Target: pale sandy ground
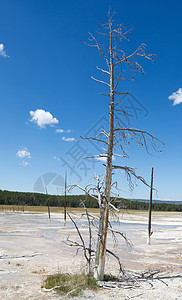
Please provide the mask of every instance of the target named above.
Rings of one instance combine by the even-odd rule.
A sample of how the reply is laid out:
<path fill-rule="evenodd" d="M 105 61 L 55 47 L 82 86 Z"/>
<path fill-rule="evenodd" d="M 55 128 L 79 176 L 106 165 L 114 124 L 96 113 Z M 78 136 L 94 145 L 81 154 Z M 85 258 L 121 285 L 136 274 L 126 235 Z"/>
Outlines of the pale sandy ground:
<path fill-rule="evenodd" d="M 53 274 L 59 272 L 81 272 L 84 268 L 85 262 L 81 252 L 75 256 L 76 251 L 73 247 L 69 247 L 63 243 L 68 235 L 73 239 L 78 239 L 74 227 L 69 221 L 64 228 L 63 219 L 63 215 L 54 213 L 50 222 L 46 213 L 42 214 L 0 212 L 0 299 L 4 300 L 17 299 L 64 299 L 51 292 L 46 292 L 40 287 L 48 274 Z M 115 229 L 119 229 L 126 234 L 133 244 L 129 249 L 121 238 L 114 249 L 119 256 L 126 270 L 141 272 L 148 270 L 161 270 L 154 280 L 140 282 L 135 288 L 124 288 L 100 289 L 97 293 L 86 292 L 82 299 L 96 299 L 100 300 L 105 299 L 139 299 L 143 300 L 154 299 L 171 300 L 182 299 L 182 213 L 168 212 L 153 212 L 153 233 L 150 246 L 146 244 L 147 228 L 147 212 L 133 212 L 129 214 L 125 213 L 120 215 L 120 224 L 117 222 L 113 223 Z M 118 266 L 113 258 L 107 256 L 106 271 L 108 273 L 118 274 Z M 108 236 L 108 248 L 113 250 L 112 236 Z M 87 235 L 87 229 L 83 224 L 81 230 L 85 238 Z M 78 215 L 73 216 L 77 219 Z"/>

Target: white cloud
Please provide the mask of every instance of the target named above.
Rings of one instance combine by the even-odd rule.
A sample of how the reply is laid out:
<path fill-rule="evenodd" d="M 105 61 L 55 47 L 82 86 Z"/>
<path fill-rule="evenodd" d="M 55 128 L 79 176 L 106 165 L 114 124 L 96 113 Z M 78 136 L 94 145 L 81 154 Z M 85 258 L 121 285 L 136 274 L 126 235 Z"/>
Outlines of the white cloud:
<path fill-rule="evenodd" d="M 75 138 L 70 138 L 62 137 L 62 140 L 65 141 L 70 142 L 75 141 Z"/>
<path fill-rule="evenodd" d="M 62 129 L 56 129 L 56 133 L 63 133 L 65 131 Z"/>
<path fill-rule="evenodd" d="M 62 129 L 56 129 L 56 133 L 64 133 L 62 132 L 70 133 L 72 131 L 70 129 L 66 130 L 66 131 Z"/>
<path fill-rule="evenodd" d="M 96 156 L 95 159 L 99 161 L 103 161 L 106 162 L 107 161 L 107 157 L 104 155 L 100 154 L 100 156 Z M 112 160 L 115 160 L 115 158 L 113 155 Z"/>
<path fill-rule="evenodd" d="M 106 162 L 107 161 L 107 157 L 103 156 L 99 156 L 94 158 L 99 161 L 103 161 Z"/>
<path fill-rule="evenodd" d="M 25 149 L 19 150 L 16 154 L 16 156 L 20 158 L 25 158 L 25 157 L 29 159 L 31 158 L 30 152 L 26 150 L 28 149 L 27 148 L 23 148 Z"/>
<path fill-rule="evenodd" d="M 174 100 L 173 105 L 176 105 L 182 103 L 182 88 L 179 88 L 178 91 L 171 93 L 173 94 L 168 97 L 169 100 L 173 100 L 173 102 Z"/>
<path fill-rule="evenodd" d="M 20 163 L 20 165 L 25 167 L 25 166 L 29 165 L 29 163 L 25 161 L 24 161 Z"/>
<path fill-rule="evenodd" d="M 0 56 L 3 56 L 4 58 L 9 57 L 6 53 L 4 49 L 4 46 L 1 42 L 0 47 Z"/>
<path fill-rule="evenodd" d="M 53 117 L 51 113 L 46 111 L 42 109 L 38 109 L 34 111 L 30 111 L 30 113 L 31 117 L 32 117 L 30 121 L 36 123 L 40 128 L 44 128 L 46 124 L 47 125 L 51 125 L 60 123 L 59 122 L 56 118 Z"/>

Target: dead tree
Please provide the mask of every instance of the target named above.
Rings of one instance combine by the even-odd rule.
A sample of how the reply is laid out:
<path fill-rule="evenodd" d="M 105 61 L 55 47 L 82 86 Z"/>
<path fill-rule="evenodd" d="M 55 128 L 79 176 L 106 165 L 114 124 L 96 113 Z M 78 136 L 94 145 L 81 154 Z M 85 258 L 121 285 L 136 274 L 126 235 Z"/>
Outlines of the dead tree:
<path fill-rule="evenodd" d="M 81 232 L 76 222 L 68 212 L 67 213 L 67 214 L 74 225 L 78 234 L 81 243 L 78 242 L 70 239 L 70 236 L 68 236 L 66 241 L 65 242 L 67 245 L 77 247 L 77 253 L 79 249 L 83 250 L 84 256 L 86 260 L 87 264 L 86 269 L 86 274 L 90 276 L 93 276 L 93 270 L 92 263 L 95 257 L 96 253 L 96 251 L 93 246 L 93 238 L 92 233 L 95 229 L 98 233 L 98 228 L 95 224 L 95 222 L 98 217 L 94 216 L 95 215 L 90 214 L 85 206 L 83 201 L 81 201 L 81 205 L 84 207 L 85 213 L 82 214 L 80 220 L 79 218 L 79 222 L 82 217 L 86 217 L 87 221 L 89 236 L 88 242 L 85 241 Z M 121 263 L 119 256 L 117 255 L 112 251 L 108 249 L 106 249 L 106 253 L 113 256 L 117 261 L 119 266 L 119 273 L 122 273 L 122 275 L 125 275 L 124 269 Z M 132 246 L 130 242 L 123 233 L 113 230 L 110 226 L 109 230 L 115 238 L 116 240 L 116 235 L 120 235 L 121 237 L 125 239 L 126 243 L 130 246 Z M 92 197 L 87 190 L 86 194 Z"/>
<path fill-rule="evenodd" d="M 48 198 L 46 202 L 47 202 L 48 214 L 49 220 L 51 218 L 50 211 L 49 198 Z M 45 185 L 45 190 L 47 196 L 48 194 L 48 192 L 46 187 Z"/>
<path fill-rule="evenodd" d="M 149 214 L 148 229 L 148 241 L 147 241 L 150 246 L 150 239 L 152 234 L 151 229 L 151 220 L 152 204 L 152 200 L 153 184 L 153 168 L 152 166 L 151 176 L 151 180 L 150 195 L 149 210 Z"/>
<path fill-rule="evenodd" d="M 134 168 L 126 166 L 113 165 L 113 156 L 124 157 L 128 157 L 127 151 L 125 149 L 133 139 L 136 142 L 137 146 L 145 148 L 148 153 L 148 145 L 147 141 L 149 137 L 152 147 L 157 150 L 159 140 L 145 130 L 125 127 L 121 123 L 120 118 L 130 118 L 126 108 L 121 99 L 118 102 L 116 97 L 124 95 L 128 98 L 130 93 L 125 91 L 119 92 L 118 88 L 121 81 L 129 80 L 133 81 L 135 78 L 135 73 L 138 72 L 144 74 L 144 70 L 140 63 L 140 58 L 145 58 L 153 62 L 154 62 L 154 54 L 147 54 L 146 49 L 146 45 L 142 43 L 137 49 L 130 54 L 126 54 L 124 50 L 120 48 L 123 41 L 128 41 L 128 35 L 131 30 L 126 30 L 123 24 L 120 24 L 114 27 L 113 16 L 111 14 L 111 10 L 109 9 L 107 24 L 101 24 L 102 31 L 95 31 L 106 40 L 103 43 L 99 42 L 94 35 L 90 33 L 89 43 L 84 43 L 89 46 L 96 48 L 103 57 L 106 65 L 105 69 L 98 67 L 97 68 L 103 75 L 109 78 L 102 80 L 92 77 L 92 79 L 104 85 L 108 90 L 104 95 L 109 98 L 109 127 L 107 133 L 103 128 L 101 131 L 96 137 L 87 137 L 83 139 L 91 139 L 99 142 L 107 148 L 101 148 L 105 151 L 105 155 L 98 155 L 106 158 L 106 168 L 104 193 L 99 195 L 100 199 L 99 198 L 100 215 L 98 237 L 96 253 L 94 277 L 102 281 L 104 274 L 107 234 L 109 215 L 109 208 L 111 204 L 111 197 L 112 175 L 114 169 L 120 169 L 125 171 L 130 184 L 130 188 L 133 188 L 131 177 L 133 176 L 141 181 L 149 187 L 150 187 L 141 176 L 136 175 Z M 120 150 L 120 153 L 115 153 L 117 146 Z M 118 112 L 120 116 L 118 118 Z"/>
<path fill-rule="evenodd" d="M 48 214 L 50 220 L 50 207 L 48 203 Z"/>
<path fill-rule="evenodd" d="M 67 182 L 67 173 L 65 173 L 65 188 L 64 201 L 64 225 L 66 225 L 66 196 Z"/>

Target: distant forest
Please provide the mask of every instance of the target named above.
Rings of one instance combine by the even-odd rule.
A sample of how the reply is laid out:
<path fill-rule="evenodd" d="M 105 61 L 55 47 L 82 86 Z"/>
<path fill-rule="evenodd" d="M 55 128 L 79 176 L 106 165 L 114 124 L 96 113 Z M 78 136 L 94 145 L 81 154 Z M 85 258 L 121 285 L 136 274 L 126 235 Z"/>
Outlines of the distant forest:
<path fill-rule="evenodd" d="M 14 192 L 8 191 L 4 191 L 0 190 L 0 205 L 16 205 L 39 206 L 47 206 L 64 207 L 64 196 L 49 195 L 37 193 Z M 96 200 L 90 197 L 86 197 L 85 195 L 67 195 L 66 200 L 68 207 L 80 207 L 82 200 L 87 208 L 98 208 L 98 204 Z M 140 201 L 129 200 L 122 198 L 113 201 L 113 203 L 117 208 L 124 209 L 144 210 L 148 210 L 149 203 Z M 155 211 L 177 211 L 182 212 L 182 204 L 158 203 L 153 203 L 151 208 Z"/>

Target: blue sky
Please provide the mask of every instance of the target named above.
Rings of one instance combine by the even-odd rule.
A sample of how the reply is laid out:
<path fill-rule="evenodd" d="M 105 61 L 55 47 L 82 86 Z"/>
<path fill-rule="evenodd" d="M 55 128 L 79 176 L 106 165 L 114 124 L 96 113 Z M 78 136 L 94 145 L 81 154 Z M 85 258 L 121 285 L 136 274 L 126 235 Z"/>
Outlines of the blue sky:
<path fill-rule="evenodd" d="M 33 191 L 35 182 L 42 174 L 53 173 L 64 175 L 67 168 L 69 184 L 78 183 L 83 186 L 88 183 L 93 174 L 102 174 L 104 170 L 102 163 L 95 160 L 85 163 L 80 158 L 81 154 L 99 154 L 96 145 L 80 139 L 80 135 L 84 135 L 98 126 L 103 124 L 108 116 L 108 101 L 98 93 L 103 92 L 104 88 L 92 80 L 91 75 L 99 77 L 99 73 L 96 69 L 97 65 L 104 67 L 104 63 L 102 58 L 95 49 L 84 46 L 81 40 L 87 41 L 89 32 L 93 33 L 99 26 L 98 21 L 106 23 L 109 4 L 116 12 L 115 18 L 116 23 L 124 23 L 127 28 L 133 27 L 129 43 L 124 45 L 128 53 L 142 43 L 147 44 L 149 52 L 158 54 L 153 65 L 150 61 L 143 61 L 143 66 L 146 72 L 145 76 L 138 74 L 135 82 L 127 83 L 122 83 L 119 90 L 130 91 L 136 100 L 135 104 L 142 110 L 132 119 L 132 126 L 148 130 L 164 142 L 163 152 L 149 155 L 133 146 L 129 149 L 130 158 L 123 160 L 123 164 L 137 168 L 136 172 L 144 177 L 149 183 L 151 169 L 154 165 L 154 183 L 158 191 L 159 199 L 182 200 L 181 185 L 181 164 L 182 142 L 181 136 L 182 94 L 182 75 L 181 71 L 182 57 L 182 34 L 181 1 L 155 1 L 150 2 L 142 1 L 114 1 L 100 0 L 74 1 L 8 0 L 0 0 L 0 70 L 1 75 L 0 86 L 1 95 L 0 100 L 1 107 L 0 130 L 1 143 L 0 154 L 0 188 L 4 190 Z M 128 190 L 128 186 L 123 174 L 116 171 L 115 177 L 118 181 L 123 197 L 144 198 L 149 198 L 149 190 L 139 182 L 132 193 Z"/>

